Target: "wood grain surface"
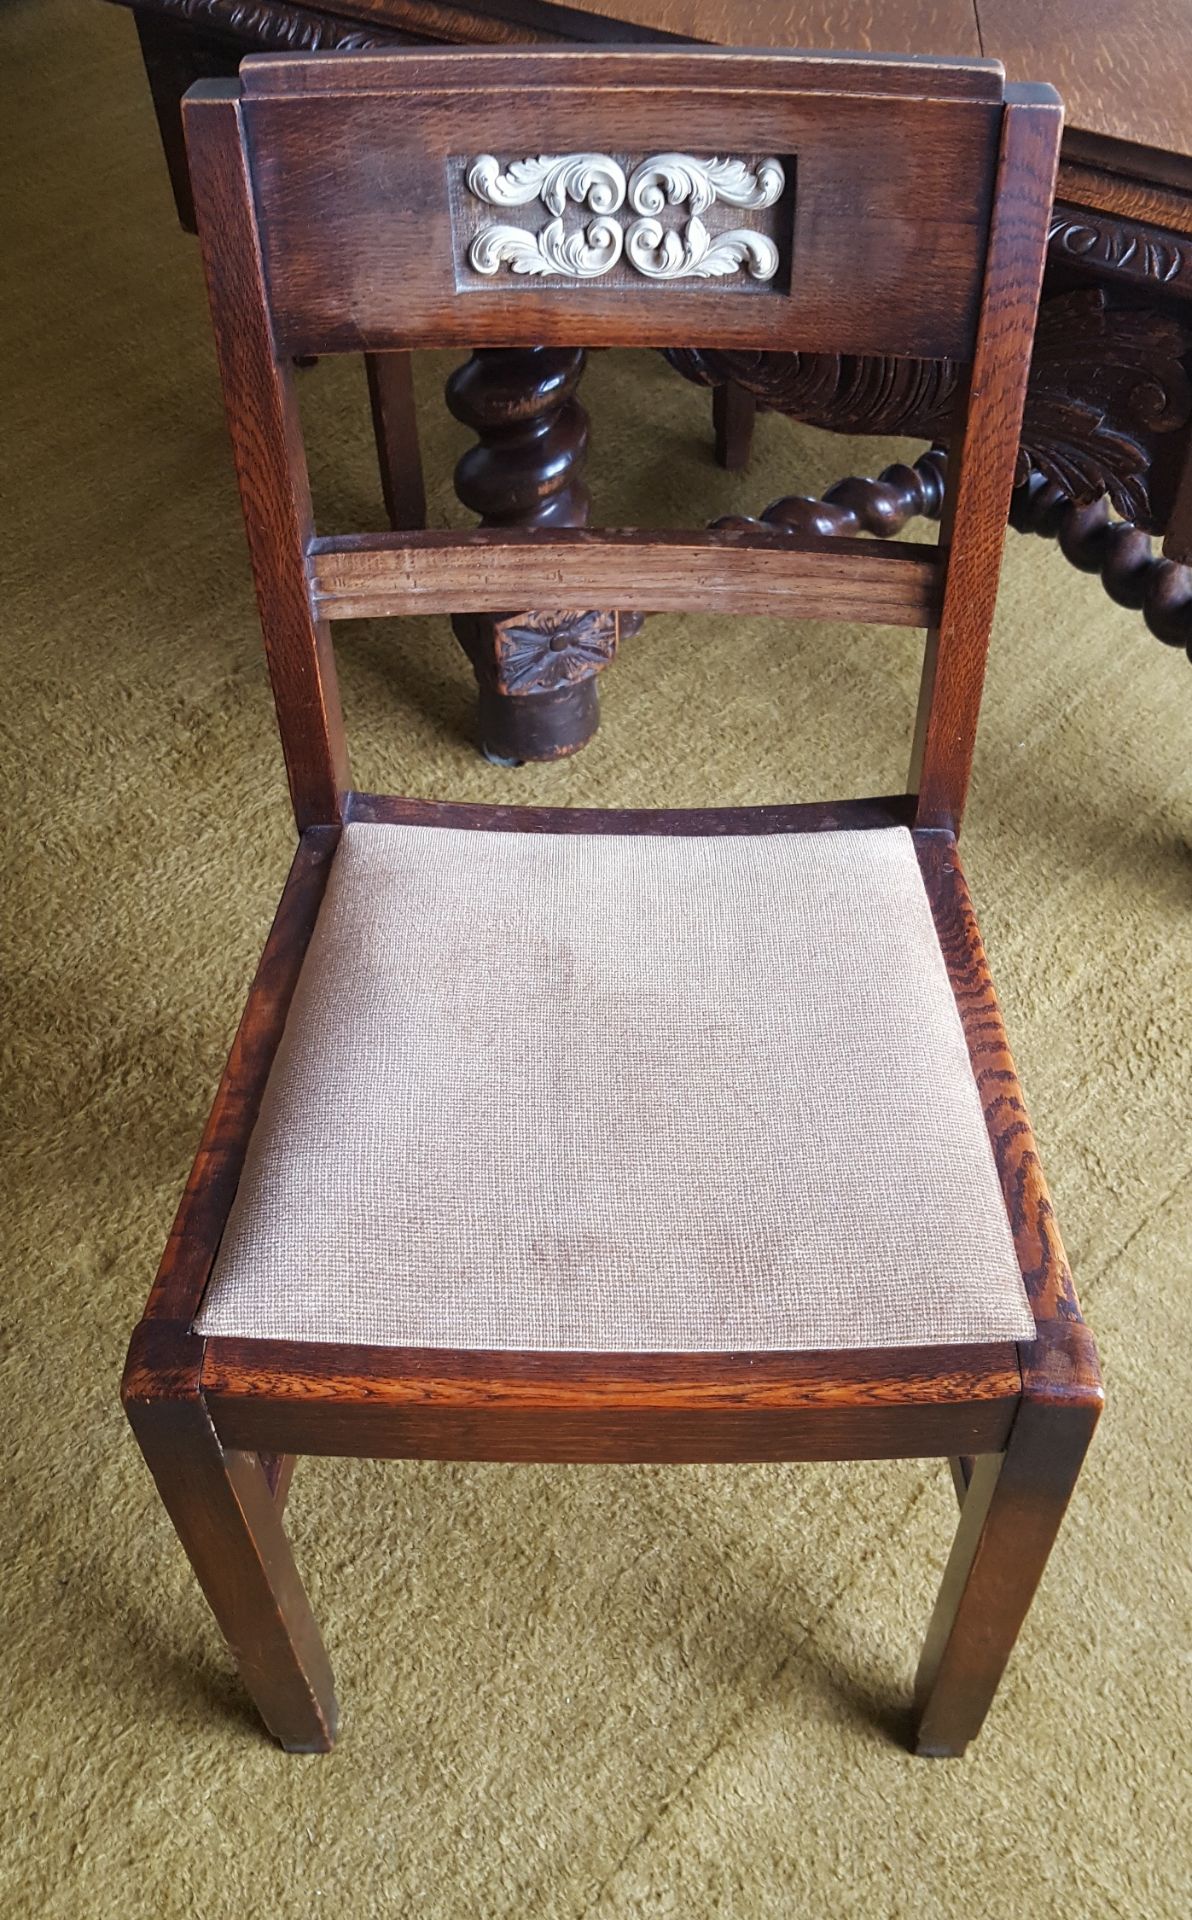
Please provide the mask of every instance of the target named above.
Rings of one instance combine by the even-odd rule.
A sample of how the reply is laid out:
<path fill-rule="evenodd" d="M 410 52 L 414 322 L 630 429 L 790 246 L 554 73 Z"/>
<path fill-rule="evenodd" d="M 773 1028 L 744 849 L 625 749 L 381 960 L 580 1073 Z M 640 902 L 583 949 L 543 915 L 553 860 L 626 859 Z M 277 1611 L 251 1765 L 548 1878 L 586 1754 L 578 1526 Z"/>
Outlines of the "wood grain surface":
<path fill-rule="evenodd" d="M 281 738 L 298 828 L 337 820 L 340 794 L 350 783 L 342 715 L 328 627 L 313 621 L 302 554 L 315 529 L 291 365 L 278 357 L 270 324 L 238 101 L 226 97 L 235 83 L 211 82 L 212 98 L 189 96 L 185 111 L 187 149 L 219 368 Z"/>
<path fill-rule="evenodd" d="M 1019 349 L 1034 335 L 1058 158 L 1061 120 L 1059 102 L 1048 90 L 1023 89 L 1024 98 L 1008 100 L 1003 122 L 998 191 L 991 231 L 979 327 L 959 439 L 952 441 L 940 539 L 948 559 L 944 606 L 939 626 L 928 634 L 910 781 L 919 794 L 918 825 L 959 831 L 969 782 L 1007 519 L 1014 483 L 1030 363 Z"/>
<path fill-rule="evenodd" d="M 300 841 L 161 1262 L 143 1317 L 187 1326 L 198 1308 L 241 1174 L 245 1153 L 329 875 L 339 830 L 331 827 L 309 829 Z"/>
<path fill-rule="evenodd" d="M 359 536 L 314 541 L 307 553 L 313 605 L 320 619 L 368 618 L 415 613 L 485 611 L 497 606 L 593 607 L 824 619 L 853 619 L 900 626 L 928 627 L 939 617 L 944 560 L 930 545 L 880 548 L 862 538 L 796 539 L 779 533 L 604 531 L 536 532 Z"/>
<path fill-rule="evenodd" d="M 552 14 L 629 24 L 645 32 L 683 39 L 749 47 L 797 47 L 929 55 L 979 55 L 982 51 L 973 0 L 805 0 L 702 0 L 569 0 L 557 9 L 545 4 L 527 7 L 516 0 L 468 0 L 467 11 L 529 21 L 547 21 Z M 399 22 L 405 13 L 405 0 L 350 0 L 351 15 L 383 25 Z"/>
<path fill-rule="evenodd" d="M 914 72 L 923 97 L 907 97 L 907 67 L 843 59 L 761 58 L 709 50 L 651 52 L 645 81 L 642 55 L 567 52 L 323 56 L 316 62 L 264 58 L 245 66 L 243 111 L 251 132 L 254 188 L 276 341 L 287 354 L 426 346 L 673 344 L 677 335 L 740 347 L 967 358 L 979 296 L 1000 117 L 1000 78 L 992 68 L 926 63 Z M 661 151 L 774 155 L 784 162 L 792 192 L 775 210 L 779 273 L 763 287 L 736 280 L 611 283 L 546 276 L 461 274 L 462 251 L 447 181 L 468 155 L 595 152 L 639 158 Z M 334 191 L 328 191 L 328 154 L 335 157 Z"/>
<path fill-rule="evenodd" d="M 1013 1346 L 827 1354 L 649 1355 L 524 1354 L 304 1346 L 291 1343 L 210 1339 L 203 1359 L 202 1391 L 224 1446 L 370 1457 L 557 1461 L 678 1462 L 923 1456 L 996 1450 L 1005 1444 L 1022 1386 Z"/>
<path fill-rule="evenodd" d="M 1010 80 L 1051 82 L 1064 96 L 1068 124 L 1081 132 L 1192 158 L 1192 9 L 1187 0 L 987 0 L 583 0 L 558 7 L 519 8 L 518 0 L 468 0 L 467 14 L 515 22 L 521 14 L 526 36 L 547 30 L 553 13 L 559 35 L 583 33 L 585 20 L 612 36 L 618 23 L 640 31 L 727 46 L 796 47 L 920 55 L 981 55 L 1001 61 Z M 351 17 L 394 28 L 409 20 L 408 0 L 350 0 Z"/>
<path fill-rule="evenodd" d="M 1084 131 L 1192 158 L 1192 7 L 1187 0 L 1039 0 L 976 0 L 984 52 L 1002 60 L 1010 79 L 1049 80 L 1063 94 L 1068 122 Z"/>

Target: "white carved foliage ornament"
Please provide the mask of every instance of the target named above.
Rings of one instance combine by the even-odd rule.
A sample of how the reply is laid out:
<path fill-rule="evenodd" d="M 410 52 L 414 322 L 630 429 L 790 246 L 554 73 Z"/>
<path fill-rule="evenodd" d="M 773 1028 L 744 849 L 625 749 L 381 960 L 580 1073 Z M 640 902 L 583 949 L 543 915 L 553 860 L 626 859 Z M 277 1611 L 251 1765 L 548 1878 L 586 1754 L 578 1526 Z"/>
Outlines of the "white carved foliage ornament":
<path fill-rule="evenodd" d="M 505 264 L 516 274 L 595 278 L 611 270 L 624 255 L 634 269 L 651 280 L 720 277 L 746 269 L 752 279 L 772 279 L 779 265 L 778 250 L 769 236 L 745 227 L 712 234 L 700 216 L 717 200 L 751 211 L 775 205 L 786 181 L 780 161 L 769 157 L 753 168 L 741 159 L 699 159 L 680 153 L 661 153 L 639 163 L 628 178 L 618 162 L 605 154 L 584 153 L 528 158 L 503 168 L 493 155 L 480 155 L 469 164 L 465 177 L 470 192 L 487 205 L 506 209 L 540 201 L 554 217 L 536 233 L 512 224 L 492 223 L 477 230 L 467 256 L 474 271 L 491 277 Z M 585 226 L 566 233 L 563 217 L 568 201 L 585 207 L 594 216 Z M 683 229 L 665 228 L 659 217 L 667 206 L 687 206 L 688 216 Z M 637 217 L 625 229 L 615 216 L 626 202 Z"/>

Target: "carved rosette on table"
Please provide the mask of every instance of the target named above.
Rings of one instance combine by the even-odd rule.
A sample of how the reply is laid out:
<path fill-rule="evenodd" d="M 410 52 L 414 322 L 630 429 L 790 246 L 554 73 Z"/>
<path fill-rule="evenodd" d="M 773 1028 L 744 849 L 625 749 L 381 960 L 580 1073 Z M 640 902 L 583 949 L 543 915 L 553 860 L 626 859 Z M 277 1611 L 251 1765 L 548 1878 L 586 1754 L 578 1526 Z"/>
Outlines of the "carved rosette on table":
<path fill-rule="evenodd" d="M 570 611 L 530 612 L 497 621 L 493 637 L 496 668 L 496 691 L 507 696 L 538 694 L 577 684 L 611 663 L 616 655 L 618 639 L 618 616 L 615 612 Z"/>
<path fill-rule="evenodd" d="M 635 163 L 620 156 L 586 152 L 503 161 L 488 153 L 456 165 L 452 201 L 458 283 L 462 291 L 505 272 L 525 279 L 549 277 L 580 282 L 602 280 L 613 285 L 722 279 L 732 282 L 732 290 L 755 290 L 775 280 L 781 263 L 776 229 L 768 221 L 751 225 L 710 222 L 703 217 L 718 205 L 763 217 L 779 206 L 786 187 L 786 170 L 774 156 L 753 160 L 660 153 Z M 522 222 L 491 221 L 484 209 L 530 209 Z"/>

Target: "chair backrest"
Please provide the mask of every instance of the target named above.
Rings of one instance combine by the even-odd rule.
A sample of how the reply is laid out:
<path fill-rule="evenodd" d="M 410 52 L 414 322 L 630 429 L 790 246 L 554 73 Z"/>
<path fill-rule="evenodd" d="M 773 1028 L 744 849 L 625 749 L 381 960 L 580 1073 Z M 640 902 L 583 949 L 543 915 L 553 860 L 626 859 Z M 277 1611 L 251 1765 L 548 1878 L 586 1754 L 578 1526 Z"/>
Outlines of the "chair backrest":
<path fill-rule="evenodd" d="M 328 623 L 337 618 L 525 606 L 762 613 L 922 626 L 929 631 L 911 778 L 916 823 L 957 829 L 967 786 L 1025 391 L 1057 159 L 1062 110 L 1051 88 L 1006 86 L 998 63 L 635 48 L 631 51 L 353 53 L 248 59 L 237 82 L 201 82 L 184 101 L 187 142 L 221 372 L 278 715 L 298 827 L 343 820 L 349 780 Z M 950 444 L 948 491 L 938 548 L 729 531 L 672 534 L 533 531 L 316 537 L 291 373 L 294 355 L 448 346 L 690 344 L 754 349 L 953 358 L 969 367 Z"/>

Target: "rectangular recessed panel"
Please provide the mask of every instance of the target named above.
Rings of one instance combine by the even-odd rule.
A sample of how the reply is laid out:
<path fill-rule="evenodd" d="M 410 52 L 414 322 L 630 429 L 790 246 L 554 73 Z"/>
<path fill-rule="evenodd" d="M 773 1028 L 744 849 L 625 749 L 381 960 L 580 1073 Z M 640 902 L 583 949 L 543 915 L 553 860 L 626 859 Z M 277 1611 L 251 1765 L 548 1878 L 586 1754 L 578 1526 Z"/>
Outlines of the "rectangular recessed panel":
<path fill-rule="evenodd" d="M 345 830 L 198 1327 L 205 1334 L 397 1346 L 596 1351 L 810 1350 L 1006 1341 L 1033 1331 L 968 1056 L 909 833 L 902 829 L 708 838 L 494 834 L 451 829 L 352 824 Z"/>
<path fill-rule="evenodd" d="M 460 60 L 424 90 L 402 91 L 406 65 L 392 63 L 388 93 L 351 92 L 351 68 L 343 68 L 344 94 L 248 96 L 243 107 L 278 346 L 292 353 L 411 346 L 541 343 L 673 345 L 678 340 L 752 348 L 968 358 L 973 342 L 1001 114 L 992 103 L 783 91 L 777 74 L 771 91 L 632 83 L 626 74 L 601 91 L 571 69 L 556 89 L 486 90 L 487 66 Z M 551 198 L 487 207 L 467 182 L 510 200 L 512 170 L 588 156 L 601 164 L 578 200 L 579 173 L 542 179 Z M 742 165 L 758 186 L 726 173 L 709 204 L 690 167 L 672 167 L 658 209 L 636 170 L 658 160 Z M 529 235 L 472 253 L 481 225 Z M 778 182 L 770 161 L 782 170 L 779 196 L 766 205 L 732 207 L 723 186 L 765 201 Z M 546 230 L 546 272 L 525 271 Z M 749 234 L 726 250 L 725 233 Z"/>

